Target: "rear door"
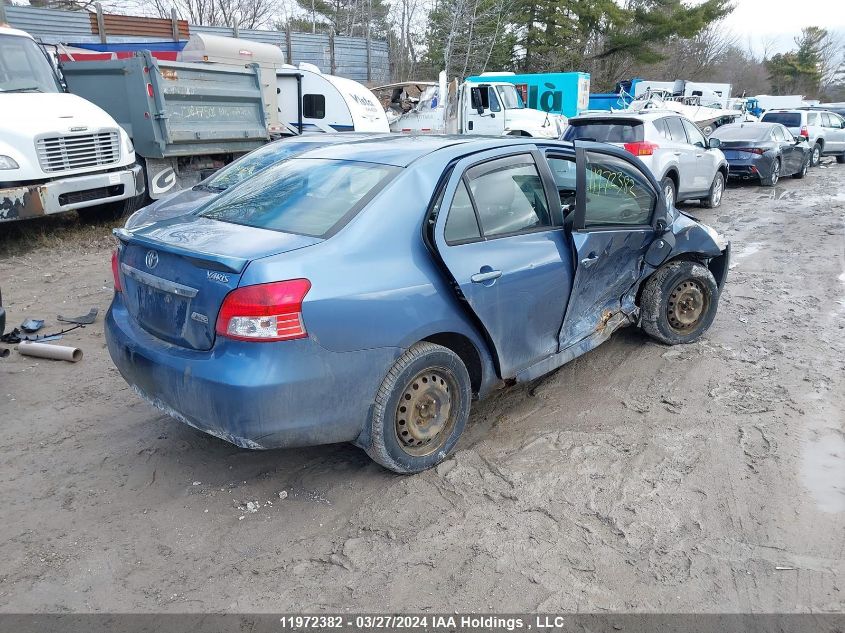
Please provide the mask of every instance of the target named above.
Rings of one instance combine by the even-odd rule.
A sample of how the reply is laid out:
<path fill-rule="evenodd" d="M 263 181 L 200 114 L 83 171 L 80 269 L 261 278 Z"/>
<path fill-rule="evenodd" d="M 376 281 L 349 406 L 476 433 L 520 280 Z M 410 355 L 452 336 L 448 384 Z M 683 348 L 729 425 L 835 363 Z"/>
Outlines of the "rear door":
<path fill-rule="evenodd" d="M 834 113 L 826 113 L 821 113 L 822 119 L 822 124 L 825 128 L 825 134 L 826 138 L 825 149 L 825 153 L 837 153 L 845 151 L 845 129 L 843 129 L 843 119 Z"/>
<path fill-rule="evenodd" d="M 501 376 L 508 379 L 523 369 L 557 352 L 559 332 L 570 291 L 572 270 L 570 250 L 562 228 L 561 211 L 551 176 L 533 146 L 523 145 L 505 156 L 501 149 L 476 155 L 457 163 L 443 195 L 434 230 L 435 245 L 459 292 L 459 296 L 472 310 L 495 348 Z"/>
<path fill-rule="evenodd" d="M 658 194 L 645 174 L 634 164 L 619 157 L 578 148 L 576 152 L 577 162 L 577 198 L 572 229 L 572 239 L 576 253 L 575 275 L 569 303 L 559 337 L 560 348 L 564 349 L 602 330 L 610 318 L 621 311 L 628 313 L 634 309 L 633 290 L 641 275 L 645 253 L 655 237 L 654 220 L 658 204 Z M 555 160 L 554 155 L 549 155 L 550 162 Z"/>
<path fill-rule="evenodd" d="M 680 119 L 683 125 L 696 160 L 693 182 L 693 185 L 697 191 L 704 191 L 709 190 L 714 178 L 718 165 L 718 153 L 707 150 L 707 141 L 704 135 L 696 125 L 687 119 Z"/>
<path fill-rule="evenodd" d="M 804 155 L 804 145 L 800 145 L 796 144 L 794 138 L 790 133 L 788 129 L 781 125 L 772 128 L 772 134 L 775 141 L 780 147 L 783 164 L 781 174 L 785 176 L 793 174 L 800 170 Z"/>
<path fill-rule="evenodd" d="M 699 168 L 696 149 L 690 144 L 681 118 L 677 116 L 668 116 L 664 120 L 669 136 L 668 140 L 671 150 L 677 159 L 679 172 L 678 200 L 683 200 L 685 195 L 701 189 L 695 183 L 701 177 L 697 175 Z"/>

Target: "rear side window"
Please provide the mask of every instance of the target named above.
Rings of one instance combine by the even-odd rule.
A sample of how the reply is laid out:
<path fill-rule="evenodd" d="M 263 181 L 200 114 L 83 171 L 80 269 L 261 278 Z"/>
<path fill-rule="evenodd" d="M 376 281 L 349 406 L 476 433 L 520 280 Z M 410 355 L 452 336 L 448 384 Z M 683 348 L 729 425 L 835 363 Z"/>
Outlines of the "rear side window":
<path fill-rule="evenodd" d="M 818 125 L 818 114 L 816 113 L 808 113 L 807 118 L 808 116 L 808 125 Z"/>
<path fill-rule="evenodd" d="M 564 134 L 563 139 L 568 141 L 581 140 L 593 140 L 598 142 L 619 143 L 624 143 L 644 141 L 643 123 L 631 121 L 598 121 L 594 122 L 588 121 L 575 121 L 570 123 Z"/>
<path fill-rule="evenodd" d="M 621 158 L 587 151 L 586 181 L 587 189 L 587 200 L 585 214 L 585 228 L 624 225 L 632 226 L 650 224 L 652 214 L 657 198 L 646 177 L 637 169 Z"/>
<path fill-rule="evenodd" d="M 779 123 L 787 127 L 801 127 L 801 113 L 779 112 L 768 112 L 763 115 L 762 120 L 763 122 Z"/>
<path fill-rule="evenodd" d="M 527 158 L 524 162 L 517 162 L 512 158 L 485 164 L 468 172 L 470 189 L 475 203 L 484 237 L 498 236 L 535 230 L 551 226 L 549 209 L 542 183 L 536 167 L 531 159 Z M 498 162 L 501 166 L 489 167 Z"/>
<path fill-rule="evenodd" d="M 303 114 L 304 118 L 321 119 L 325 118 L 326 109 L 325 106 L 325 96 L 321 94 L 305 94 L 303 97 Z"/>
<path fill-rule="evenodd" d="M 400 170 L 396 167 L 369 163 L 322 159 L 301 159 L 294 158 L 274 165 L 211 201 L 198 214 L 203 217 L 259 228 L 319 237 L 325 237 L 350 218 Z"/>
<path fill-rule="evenodd" d="M 450 244 L 480 239 L 480 232 L 470 196 L 463 179 L 459 184 L 449 211 L 444 231 L 446 241 Z"/>
<path fill-rule="evenodd" d="M 682 121 L 679 117 L 667 117 L 665 120 L 669 134 L 669 139 L 678 143 L 689 143 Z"/>

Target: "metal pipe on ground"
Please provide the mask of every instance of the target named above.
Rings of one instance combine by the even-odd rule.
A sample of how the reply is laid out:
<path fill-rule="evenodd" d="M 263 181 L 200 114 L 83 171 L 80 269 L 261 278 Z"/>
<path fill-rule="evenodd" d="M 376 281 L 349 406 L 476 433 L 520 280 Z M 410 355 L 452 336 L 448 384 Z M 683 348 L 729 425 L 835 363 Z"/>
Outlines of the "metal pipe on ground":
<path fill-rule="evenodd" d="M 22 341 L 18 346 L 18 352 L 23 355 L 41 358 L 73 362 L 77 362 L 82 359 L 83 355 L 82 349 L 65 346 L 60 346 L 27 341 Z"/>

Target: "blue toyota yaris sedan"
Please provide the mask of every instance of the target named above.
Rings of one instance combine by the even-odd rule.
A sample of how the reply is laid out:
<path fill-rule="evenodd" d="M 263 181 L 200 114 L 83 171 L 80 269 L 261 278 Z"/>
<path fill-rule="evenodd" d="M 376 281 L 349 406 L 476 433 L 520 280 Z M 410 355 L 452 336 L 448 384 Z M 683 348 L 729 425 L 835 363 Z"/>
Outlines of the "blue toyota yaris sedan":
<path fill-rule="evenodd" d="M 599 345 L 621 326 L 635 324 L 668 345 L 693 341 L 712 325 L 731 252 L 712 229 L 665 205 L 658 183 L 639 160 L 612 146 L 594 143 L 470 137 L 398 136 L 317 148 L 271 166 L 188 214 L 128 230 L 116 230 L 119 246 L 112 259 L 116 293 L 106 319 L 106 334 L 110 355 L 126 380 L 149 402 L 183 422 L 242 447 L 257 449 L 352 441 L 383 466 L 401 473 L 417 472 L 437 464 L 453 449 L 467 422 L 471 400 L 506 384 L 534 379 Z"/>

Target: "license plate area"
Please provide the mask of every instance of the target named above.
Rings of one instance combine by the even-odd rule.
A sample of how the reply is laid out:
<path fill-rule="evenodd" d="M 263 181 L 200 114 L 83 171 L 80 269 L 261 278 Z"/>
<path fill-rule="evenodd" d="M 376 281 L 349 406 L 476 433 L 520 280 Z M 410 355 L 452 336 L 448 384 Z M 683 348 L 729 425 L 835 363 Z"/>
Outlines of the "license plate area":
<path fill-rule="evenodd" d="M 190 300 L 176 295 L 153 288 L 142 283 L 138 283 L 138 289 L 139 321 L 143 327 L 157 334 L 162 334 L 168 337 L 180 337 L 184 334 Z"/>

